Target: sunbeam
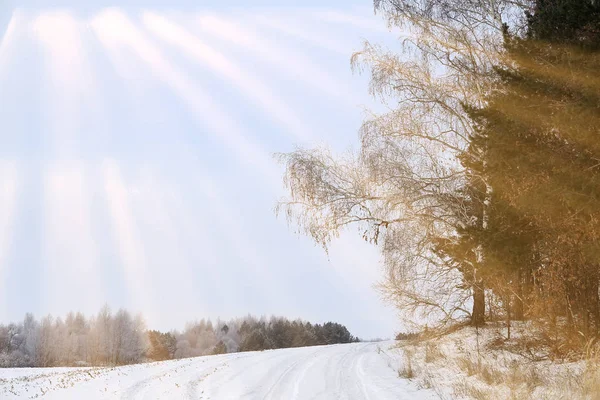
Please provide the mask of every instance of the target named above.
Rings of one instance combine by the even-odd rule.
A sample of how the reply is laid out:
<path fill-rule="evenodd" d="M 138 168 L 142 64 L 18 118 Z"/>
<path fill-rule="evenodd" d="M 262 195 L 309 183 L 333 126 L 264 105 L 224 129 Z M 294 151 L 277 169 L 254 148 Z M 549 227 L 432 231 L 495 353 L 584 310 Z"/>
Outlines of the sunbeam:
<path fill-rule="evenodd" d="M 353 44 L 346 42 L 342 42 L 328 37 L 323 33 L 316 32 L 314 29 L 309 29 L 288 18 L 286 19 L 279 17 L 251 14 L 244 19 L 258 24 L 308 43 L 316 47 L 320 48 L 348 57 L 352 54 Z"/>
<path fill-rule="evenodd" d="M 119 166 L 116 161 L 108 159 L 103 162 L 102 166 L 104 181 L 104 187 L 111 220 L 127 286 L 130 291 L 130 301 L 137 310 L 144 310 L 151 316 L 156 309 L 150 294 L 155 288 L 147 267 L 147 258 L 144 246 L 140 239 L 139 233 L 131 210 L 129 189 L 123 180 Z"/>
<path fill-rule="evenodd" d="M 215 73 L 221 75 L 229 81 L 235 83 L 244 94 L 259 105 L 268 116 L 282 124 L 286 131 L 291 134 L 298 140 L 305 141 L 310 139 L 309 131 L 291 109 L 265 85 L 232 62 L 220 52 L 205 43 L 200 39 L 166 18 L 151 12 L 144 12 L 143 19 L 145 26 L 158 37 L 173 46 L 179 49 L 197 62 L 207 66 Z"/>
<path fill-rule="evenodd" d="M 201 217 L 198 212 L 185 201 L 181 190 L 171 186 L 171 188 L 163 188 L 161 200 L 166 208 L 167 204 L 169 217 L 179 233 L 177 240 L 179 246 L 183 246 L 188 249 L 196 268 L 203 272 L 200 276 L 205 280 L 210 280 L 211 286 L 221 288 L 219 291 L 218 302 L 220 308 L 228 310 L 237 303 L 236 292 L 230 284 L 234 277 L 231 270 L 220 268 L 217 272 L 215 269 L 219 267 L 220 257 L 218 248 L 217 237 L 214 233 L 214 221 L 218 221 L 218 217 L 211 215 L 210 219 Z M 220 277 L 232 278 L 226 281 Z M 208 203 L 208 208 L 212 208 L 212 204 Z M 205 310 L 210 314 L 210 310 Z"/>
<path fill-rule="evenodd" d="M 232 22 L 215 15 L 200 14 L 195 19 L 199 24 L 199 29 L 254 52 L 268 62 L 278 67 L 281 72 L 292 78 L 300 80 L 304 83 L 337 99 L 356 105 L 359 101 L 347 91 L 347 87 L 309 59 L 298 52 L 277 45 L 270 40 L 251 29 L 245 28 L 239 23 Z"/>
<path fill-rule="evenodd" d="M 347 24 L 359 29 L 362 31 L 368 31 L 386 33 L 390 32 L 381 21 L 375 21 L 374 19 L 370 19 L 342 12 L 330 10 L 325 10 L 321 11 L 316 11 L 311 15 L 318 19 L 330 23 L 338 23 Z"/>
<path fill-rule="evenodd" d="M 164 265 L 171 265 L 170 271 L 185 285 L 194 281 L 189 277 L 190 259 L 185 257 L 185 248 L 197 250 L 201 243 L 211 243 L 211 232 L 205 230 L 207 221 L 198 220 L 198 213 L 183 200 L 176 187 L 158 178 L 156 171 L 149 163 L 144 169 L 143 178 L 131 183 L 130 200 L 130 207 L 137 216 L 140 223 L 140 240 L 147 246 L 146 255 L 149 265 L 156 265 L 162 260 Z M 187 171 L 192 171 L 191 176 L 192 181 L 187 184 L 188 190 L 199 191 L 202 201 L 211 211 L 217 224 L 209 229 L 221 233 L 250 271 L 248 277 L 257 277 L 256 282 L 268 282 L 272 277 L 265 271 L 266 261 L 256 250 L 248 235 L 240 231 L 240 219 L 235 220 L 236 207 L 227 206 L 223 198 L 207 188 L 216 186 L 206 174 L 205 166 L 200 163 L 196 152 L 177 140 L 172 143 L 170 150 L 177 154 L 177 165 Z M 131 67 L 131 60 L 113 44 L 109 49 L 110 55 L 117 62 L 116 66 L 124 78 L 133 77 L 135 67 Z M 127 79 L 124 83 L 127 92 L 131 93 L 129 101 L 148 107 L 148 103 L 143 98 L 148 86 Z M 211 268 L 217 268 L 223 261 L 223 255 L 213 254 L 211 262 L 211 248 L 195 261 L 194 266 L 204 271 L 202 261 L 207 262 Z M 239 291 L 223 289 L 220 293 L 227 293 L 219 302 L 221 308 L 227 309 L 227 304 L 240 304 Z M 152 68 L 151 60 L 162 66 L 169 65 L 154 49 L 139 57 L 149 64 L 156 77 L 156 68 Z M 216 279 L 222 275 L 229 281 L 214 281 L 212 287 L 227 287 L 229 283 L 235 280 L 236 276 L 228 276 L 228 269 L 214 274 L 208 273 L 204 275 L 209 279 Z M 151 273 L 160 275 L 162 271 L 153 269 Z M 274 178 L 272 186 L 269 182 L 268 187 L 275 188 Z M 189 247 L 182 247 L 183 243 L 188 243 Z M 171 254 L 171 260 L 167 260 L 167 254 Z M 169 66 L 166 70 L 175 71 Z M 184 303 L 191 303 L 188 298 Z"/>
<path fill-rule="evenodd" d="M 47 150 L 58 161 L 51 161 L 44 170 L 44 224 L 43 249 L 45 292 L 44 303 L 51 304 L 51 309 L 68 310 L 74 299 L 78 299 L 81 308 L 91 311 L 100 306 L 105 296 L 101 288 L 100 267 L 91 221 L 89 177 L 84 162 L 77 159 L 81 152 L 80 144 L 84 131 L 85 121 L 89 119 L 89 113 L 96 113 L 98 93 L 82 37 L 83 28 L 80 22 L 67 11 L 41 13 L 33 21 L 32 26 L 37 39 L 42 43 L 50 74 L 45 92 L 47 100 L 46 124 L 50 146 Z M 75 287 L 68 282 L 79 282 Z"/>
<path fill-rule="evenodd" d="M 22 15 L 20 11 L 14 10 L 12 14 L 5 31 L 0 38 L 0 77 L 2 77 L 5 66 L 10 57 L 11 50 L 14 46 L 14 40 L 16 33 L 17 25 L 22 21 Z"/>
<path fill-rule="evenodd" d="M 192 114 L 200 124 L 207 126 L 206 133 L 214 134 L 228 146 L 242 162 L 246 162 L 258 169 L 265 178 L 266 184 L 272 188 L 278 187 L 279 178 L 269 155 L 260 146 L 249 139 L 247 134 L 236 124 L 233 118 L 225 113 L 212 101 L 211 97 L 162 56 L 161 52 L 138 30 L 119 9 L 110 9 L 102 12 L 93 18 L 91 25 L 99 39 L 107 49 L 112 59 L 122 46 L 138 55 L 151 69 L 154 74 L 180 96 Z"/>
<path fill-rule="evenodd" d="M 17 200 L 18 178 L 16 166 L 14 162 L 6 161 L 0 161 L 0 262 L 0 315 L 6 315 L 8 299 L 4 298 L 6 291 L 5 285 L 8 266 L 7 260 L 11 245 Z"/>
<path fill-rule="evenodd" d="M 243 218 L 232 211 L 237 210 L 234 206 L 229 204 L 225 197 L 221 194 L 217 184 L 208 176 L 197 173 L 194 179 L 196 185 L 201 191 L 203 195 L 208 201 L 217 220 L 220 221 L 218 229 L 223 232 L 227 236 L 231 243 L 231 248 L 235 249 L 245 265 L 252 268 L 252 276 L 255 282 L 260 283 L 263 287 L 268 288 L 270 294 L 281 301 L 285 301 L 288 297 L 273 280 L 273 278 L 265 267 L 271 265 L 264 254 L 258 250 L 258 246 L 250 239 L 251 236 L 244 229 Z"/>
<path fill-rule="evenodd" d="M 33 22 L 33 27 L 37 37 L 44 45 L 45 53 L 50 65 L 52 88 L 47 92 L 48 100 L 48 116 L 54 140 L 54 149 L 59 156 L 78 154 L 80 150 L 77 144 L 81 139 L 83 121 L 90 117 L 83 112 L 96 113 L 98 109 L 98 93 L 91 67 L 88 60 L 82 37 L 82 24 L 67 12 L 53 12 L 40 14 Z"/>
<path fill-rule="evenodd" d="M 55 11 L 40 14 L 33 20 L 33 28 L 38 38 L 46 47 L 51 57 L 51 64 L 57 76 L 66 82 L 68 77 L 75 79 L 79 85 L 85 85 L 86 81 L 84 75 L 86 68 L 86 62 L 83 57 L 84 47 L 82 41 L 81 31 L 79 22 L 68 11 Z M 89 88 L 85 86 L 80 89 L 84 90 Z"/>
<path fill-rule="evenodd" d="M 13 11 L 13 12 L 5 30 L 0 37 L 0 55 L 2 52 L 8 45 L 14 34 L 17 22 L 18 11 Z"/>
<path fill-rule="evenodd" d="M 151 269 L 151 274 L 160 281 L 161 286 L 166 285 L 180 289 L 177 295 L 178 301 L 184 304 L 193 304 L 196 300 L 194 288 L 194 276 L 187 249 L 182 246 L 183 241 L 178 229 L 171 215 L 175 210 L 172 204 L 168 203 L 165 198 L 165 192 L 170 190 L 167 182 L 162 180 L 159 182 L 152 171 L 148 166 L 140 167 L 139 175 L 131 186 L 130 205 L 132 210 L 138 217 L 140 229 L 140 237 L 145 245 L 148 264 Z M 198 243 L 196 247 L 202 247 L 204 243 Z M 205 313 L 209 310 L 198 310 Z"/>
<path fill-rule="evenodd" d="M 45 290 L 44 303 L 49 305 L 50 309 L 68 311 L 72 306 L 73 302 L 77 302 L 79 309 L 92 312 L 103 304 L 105 297 L 100 279 L 98 253 L 91 223 L 89 175 L 82 161 L 54 161 L 44 169 L 44 220 L 43 253 Z"/>

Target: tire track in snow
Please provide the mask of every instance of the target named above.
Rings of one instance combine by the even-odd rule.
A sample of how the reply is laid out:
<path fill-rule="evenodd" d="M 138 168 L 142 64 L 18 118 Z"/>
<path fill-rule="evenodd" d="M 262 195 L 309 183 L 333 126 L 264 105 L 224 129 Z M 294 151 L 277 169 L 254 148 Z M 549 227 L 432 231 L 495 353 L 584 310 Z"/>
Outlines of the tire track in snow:
<path fill-rule="evenodd" d="M 63 388 L 55 393 L 47 393 L 44 398 L 58 400 L 160 399 L 249 400 L 417 400 L 438 398 L 433 391 L 419 390 L 407 380 L 400 379 L 395 371 L 389 367 L 391 361 L 399 361 L 399 355 L 394 353 L 385 354 L 378 352 L 378 347 L 389 344 L 360 343 L 230 354 L 128 366 L 109 371 L 100 379 L 93 379 L 86 382 L 73 382 L 73 386 Z M 31 397 L 31 382 L 24 378 L 30 376 L 26 372 L 8 371 L 0 386 L 15 387 L 14 393 L 7 391 L 8 399 L 23 399 Z M 79 370 L 66 368 L 53 371 L 53 381 L 60 382 Z"/>
<path fill-rule="evenodd" d="M 366 400 L 371 400 L 371 397 L 368 392 L 367 387 L 365 380 L 365 375 L 364 370 L 362 364 L 362 362 L 365 356 L 364 354 L 361 354 L 357 360 L 356 361 L 356 375 L 360 384 L 361 391 L 363 395 Z"/>
<path fill-rule="evenodd" d="M 279 388 L 279 387 L 293 370 L 302 362 L 313 357 L 321 350 L 319 349 L 300 359 L 296 361 L 289 366 L 284 371 L 278 378 L 275 383 L 271 386 L 264 398 L 264 400 L 279 399 L 282 397 L 273 397 L 275 390 Z M 294 400 L 297 397 L 293 397 Z"/>
<path fill-rule="evenodd" d="M 346 382 L 352 382 L 352 378 L 349 374 L 350 368 L 355 362 L 351 362 L 349 366 L 346 365 L 347 359 L 353 356 L 363 348 L 354 347 L 352 350 L 349 348 L 347 353 L 341 359 L 337 369 L 336 383 L 337 397 L 338 400 L 353 398 L 347 392 L 349 386 L 351 386 Z M 347 389 L 344 392 L 343 388 Z"/>
<path fill-rule="evenodd" d="M 162 382 L 162 378 L 168 375 L 173 372 L 177 372 L 179 370 L 192 363 L 194 361 L 191 361 L 186 364 L 181 364 L 180 360 L 176 361 L 177 365 L 174 367 L 166 369 L 157 374 L 154 374 L 143 379 L 128 387 L 127 388 L 121 397 L 122 400 L 137 399 L 146 392 L 148 388 L 152 383 L 156 384 L 157 383 Z"/>

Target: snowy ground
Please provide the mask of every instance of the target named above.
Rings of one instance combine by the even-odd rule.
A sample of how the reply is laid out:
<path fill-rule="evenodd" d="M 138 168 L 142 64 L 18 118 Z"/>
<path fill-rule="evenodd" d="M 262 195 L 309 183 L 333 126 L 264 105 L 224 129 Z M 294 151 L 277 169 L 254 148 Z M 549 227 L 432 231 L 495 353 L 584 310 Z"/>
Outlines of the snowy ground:
<path fill-rule="evenodd" d="M 560 399 L 575 400 L 600 400 L 600 353 L 586 361 L 572 361 L 549 357 L 546 349 L 539 342 L 539 338 L 533 335 L 534 328 L 527 324 L 513 322 L 511 339 L 508 339 L 507 331 L 503 323 L 489 323 L 486 328 L 477 330 L 471 327 L 467 327 L 442 336 L 433 336 L 428 339 L 398 342 L 399 348 L 395 350 L 404 352 L 403 362 L 399 364 L 401 377 L 410 377 L 412 382 L 419 387 L 432 389 L 442 400 L 468 399 L 487 400 L 556 400 Z"/>
<path fill-rule="evenodd" d="M 361 343 L 230 354 L 112 368 L 92 368 L 6 369 L 0 371 L 0 399 L 42 398 L 47 399 L 238 399 L 324 399 L 413 400 L 438 398 L 431 390 L 420 390 L 410 381 L 400 378 L 398 372 L 402 367 L 403 356 L 401 351 L 392 348 L 395 342 Z"/>

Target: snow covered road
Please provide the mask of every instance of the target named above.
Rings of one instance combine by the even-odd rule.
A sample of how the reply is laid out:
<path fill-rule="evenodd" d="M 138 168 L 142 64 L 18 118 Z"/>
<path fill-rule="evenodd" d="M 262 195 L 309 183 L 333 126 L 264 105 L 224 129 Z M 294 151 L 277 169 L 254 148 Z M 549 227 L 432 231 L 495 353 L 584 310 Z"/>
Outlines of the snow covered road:
<path fill-rule="evenodd" d="M 5 399 L 41 398 L 46 399 L 201 399 L 262 399 L 266 400 L 335 399 L 343 400 L 358 399 L 376 400 L 429 399 L 437 398 L 431 391 L 418 390 L 408 381 L 398 377 L 398 368 L 402 359 L 398 351 L 390 349 L 394 342 L 361 343 L 229 354 L 111 368 L 94 368 L 12 369 L 0 370 L 0 398 Z"/>

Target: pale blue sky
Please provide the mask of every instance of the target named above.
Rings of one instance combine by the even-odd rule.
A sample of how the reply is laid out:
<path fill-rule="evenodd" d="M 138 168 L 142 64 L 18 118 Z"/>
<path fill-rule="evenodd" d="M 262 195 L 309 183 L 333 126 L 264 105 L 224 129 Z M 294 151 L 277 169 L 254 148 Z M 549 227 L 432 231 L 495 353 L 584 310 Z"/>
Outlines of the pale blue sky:
<path fill-rule="evenodd" d="M 220 1 L 198 3 L 170 1 L 89 2 L 31 0 L 15 8 L 3 3 L 0 9 L 0 287 L 0 321 L 19 320 L 25 312 L 60 315 L 72 309 L 94 314 L 104 303 L 143 312 L 150 328 L 182 328 L 185 321 L 199 317 L 226 318 L 248 314 L 298 317 L 317 322 L 337 320 L 361 337 L 390 336 L 399 328 L 393 310 L 382 303 L 372 286 L 380 276 L 377 252 L 352 231 L 333 244 L 329 257 L 307 238 L 296 235 L 272 212 L 277 199 L 284 194 L 280 168 L 272 158 L 272 153 L 292 150 L 295 145 L 329 144 L 338 152 L 357 146 L 357 131 L 363 118 L 363 106 L 376 107 L 367 94 L 368 77 L 352 75 L 348 61 L 352 51 L 360 48 L 363 39 L 394 44 L 394 38 L 380 18 L 373 16 L 371 1 L 306 1 L 301 8 L 291 1 L 229 1 L 226 9 Z"/>

